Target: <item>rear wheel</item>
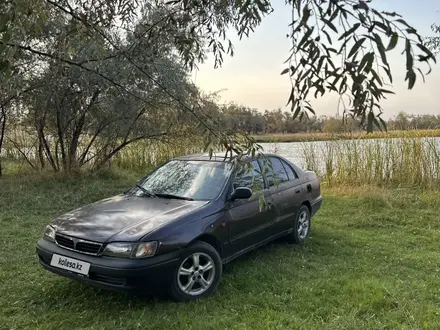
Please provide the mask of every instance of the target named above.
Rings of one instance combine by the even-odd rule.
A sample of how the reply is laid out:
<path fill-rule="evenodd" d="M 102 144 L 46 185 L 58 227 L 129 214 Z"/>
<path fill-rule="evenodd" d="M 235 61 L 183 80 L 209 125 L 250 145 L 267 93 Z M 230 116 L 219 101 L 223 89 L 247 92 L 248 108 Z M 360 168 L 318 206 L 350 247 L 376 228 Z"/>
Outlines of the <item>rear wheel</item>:
<path fill-rule="evenodd" d="M 222 275 L 222 266 L 221 259 L 216 249 L 207 243 L 202 241 L 198 241 L 188 247 L 182 255 L 179 265 L 175 271 L 170 291 L 173 298 L 179 301 L 186 301 L 198 299 L 212 294 L 216 289 Z"/>
<path fill-rule="evenodd" d="M 307 206 L 303 205 L 300 208 L 298 213 L 294 221 L 292 233 L 288 235 L 288 242 L 296 244 L 303 244 L 309 235 L 311 226 L 311 216 L 310 211 Z"/>

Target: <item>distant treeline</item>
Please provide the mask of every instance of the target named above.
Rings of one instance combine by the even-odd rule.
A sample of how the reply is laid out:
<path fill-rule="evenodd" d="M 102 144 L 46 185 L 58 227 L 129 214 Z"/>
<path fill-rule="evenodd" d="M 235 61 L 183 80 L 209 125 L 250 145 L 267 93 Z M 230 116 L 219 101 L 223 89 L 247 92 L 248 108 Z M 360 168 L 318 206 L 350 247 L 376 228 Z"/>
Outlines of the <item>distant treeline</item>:
<path fill-rule="evenodd" d="M 267 110 L 263 113 L 251 108 L 234 104 L 220 106 L 218 119 L 223 127 L 237 131 L 243 131 L 252 134 L 277 133 L 312 133 L 316 132 L 335 133 L 356 132 L 366 129 L 360 124 L 360 120 L 349 117 L 344 118 L 333 116 L 316 116 L 305 118 L 301 121 L 297 119 L 294 120 L 291 112 L 283 112 L 279 109 L 271 111 Z M 401 111 L 398 115 L 386 121 L 388 130 L 437 129 L 440 129 L 440 115 L 411 115 Z"/>

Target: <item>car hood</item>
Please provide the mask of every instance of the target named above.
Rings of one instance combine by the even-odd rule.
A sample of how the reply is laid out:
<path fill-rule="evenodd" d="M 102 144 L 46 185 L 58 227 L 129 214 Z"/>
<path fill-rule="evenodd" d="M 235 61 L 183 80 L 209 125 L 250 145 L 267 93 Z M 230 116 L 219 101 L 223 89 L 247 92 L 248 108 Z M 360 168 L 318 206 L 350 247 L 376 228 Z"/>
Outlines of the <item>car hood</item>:
<path fill-rule="evenodd" d="M 55 219 L 52 224 L 56 231 L 70 236 L 99 242 L 118 241 L 136 241 L 152 231 L 178 218 L 207 204 L 207 201 L 190 201 L 173 199 L 140 197 L 129 195 L 118 195 L 85 206 L 67 213 Z"/>

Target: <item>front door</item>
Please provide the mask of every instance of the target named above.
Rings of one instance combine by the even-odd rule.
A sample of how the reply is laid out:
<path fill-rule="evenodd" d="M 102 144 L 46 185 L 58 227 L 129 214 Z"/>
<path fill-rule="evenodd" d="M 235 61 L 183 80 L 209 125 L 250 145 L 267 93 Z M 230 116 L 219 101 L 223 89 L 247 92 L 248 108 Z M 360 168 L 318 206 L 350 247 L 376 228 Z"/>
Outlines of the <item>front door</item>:
<path fill-rule="evenodd" d="M 233 189 L 238 187 L 259 188 L 265 199 L 267 207 L 260 211 L 260 203 L 258 197 L 248 200 L 237 200 L 228 202 L 229 224 L 228 222 L 230 242 L 231 255 L 259 243 L 272 236 L 272 229 L 275 218 L 275 212 L 269 190 L 264 188 L 265 186 L 260 167 L 257 161 L 252 161 L 252 170 L 245 170 L 238 172 L 233 182 Z"/>

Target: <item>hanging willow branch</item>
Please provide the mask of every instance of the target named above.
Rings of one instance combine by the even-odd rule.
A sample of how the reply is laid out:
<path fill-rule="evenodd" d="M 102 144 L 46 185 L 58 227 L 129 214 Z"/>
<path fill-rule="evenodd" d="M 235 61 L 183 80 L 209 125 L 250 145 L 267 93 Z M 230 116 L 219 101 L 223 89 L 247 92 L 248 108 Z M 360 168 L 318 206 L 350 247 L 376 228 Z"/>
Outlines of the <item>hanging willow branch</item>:
<path fill-rule="evenodd" d="M 293 83 L 288 101 L 294 113 L 294 118 L 314 113 L 310 98 L 322 97 L 327 93 L 334 92 L 348 99 L 348 105 L 342 102 L 344 114 L 361 118 L 361 123 L 366 125 L 367 131 L 371 132 L 374 126 L 380 129 L 386 129 L 385 123 L 380 117 L 383 111 L 380 102 L 393 92 L 385 84 L 394 82 L 387 53 L 397 48 L 398 44 L 403 44 L 403 53 L 406 58 L 406 79 L 409 89 L 414 88 L 418 75 L 424 80 L 424 74 L 416 64 L 426 64 L 431 72 L 430 63 L 437 61 L 431 51 L 427 48 L 418 32 L 395 12 L 380 12 L 369 6 L 370 1 L 340 0 L 289 0 L 295 15 L 292 21 L 290 37 L 294 43 L 288 60 L 289 66 L 280 74 L 289 74 Z"/>

